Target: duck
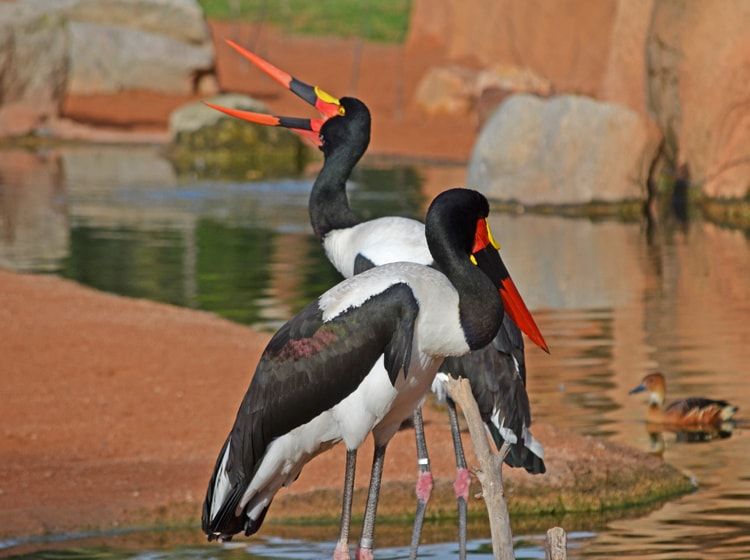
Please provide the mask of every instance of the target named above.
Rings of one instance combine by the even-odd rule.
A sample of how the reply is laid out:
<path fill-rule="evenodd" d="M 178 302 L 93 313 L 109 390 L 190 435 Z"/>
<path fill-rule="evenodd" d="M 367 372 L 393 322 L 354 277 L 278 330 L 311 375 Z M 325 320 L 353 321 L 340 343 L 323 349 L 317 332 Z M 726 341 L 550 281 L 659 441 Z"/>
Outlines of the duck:
<path fill-rule="evenodd" d="M 629 391 L 630 395 L 644 392 L 648 392 L 648 407 L 646 416 L 648 424 L 684 428 L 717 427 L 724 423 L 732 420 L 739 408 L 725 401 L 702 397 L 691 397 L 671 402 L 668 406 L 664 407 L 666 392 L 666 381 L 664 376 L 660 371 L 645 375 L 640 384 Z"/>

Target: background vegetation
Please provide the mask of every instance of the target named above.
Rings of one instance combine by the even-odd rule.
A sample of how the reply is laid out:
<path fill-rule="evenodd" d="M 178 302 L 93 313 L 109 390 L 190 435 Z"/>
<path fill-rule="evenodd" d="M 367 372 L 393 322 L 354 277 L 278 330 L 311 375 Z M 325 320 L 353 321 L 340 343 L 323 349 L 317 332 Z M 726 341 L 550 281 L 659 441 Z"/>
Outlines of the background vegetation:
<path fill-rule="evenodd" d="M 287 32 L 316 35 L 347 37 L 360 37 L 367 40 L 385 42 L 402 42 L 406 37 L 412 0 L 216 0 L 199 0 L 207 17 L 215 19 L 269 22 Z"/>

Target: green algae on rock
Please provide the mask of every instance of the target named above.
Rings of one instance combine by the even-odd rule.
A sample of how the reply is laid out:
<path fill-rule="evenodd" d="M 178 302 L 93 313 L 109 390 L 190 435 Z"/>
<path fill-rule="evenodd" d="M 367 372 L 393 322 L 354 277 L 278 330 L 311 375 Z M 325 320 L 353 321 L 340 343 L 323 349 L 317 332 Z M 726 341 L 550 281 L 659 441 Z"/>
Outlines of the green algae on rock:
<path fill-rule="evenodd" d="M 314 156 L 313 150 L 307 147 L 296 135 L 285 129 L 255 125 L 233 118 L 208 107 L 203 102 L 194 102 L 177 109 L 170 117 L 170 128 L 171 143 L 166 153 L 180 175 L 190 174 L 202 178 L 214 178 L 219 177 L 240 180 L 252 180 L 271 177 L 299 175 Z M 268 112 L 263 104 L 247 96 L 230 94 L 213 97 L 210 102 L 227 107 L 258 112 Z"/>

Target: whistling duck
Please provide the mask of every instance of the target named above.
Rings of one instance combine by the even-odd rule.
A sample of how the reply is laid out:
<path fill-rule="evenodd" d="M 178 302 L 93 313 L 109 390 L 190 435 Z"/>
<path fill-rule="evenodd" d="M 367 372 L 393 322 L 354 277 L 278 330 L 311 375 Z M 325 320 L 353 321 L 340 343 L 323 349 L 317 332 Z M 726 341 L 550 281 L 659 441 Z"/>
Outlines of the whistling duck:
<path fill-rule="evenodd" d="M 632 389 L 628 394 L 634 394 L 647 391 L 648 397 L 647 422 L 655 424 L 683 427 L 717 426 L 724 422 L 731 420 L 738 408 L 722 400 L 717 400 L 701 397 L 692 397 L 672 402 L 665 409 L 666 382 L 664 376 L 657 372 L 646 375 L 638 386 Z"/>

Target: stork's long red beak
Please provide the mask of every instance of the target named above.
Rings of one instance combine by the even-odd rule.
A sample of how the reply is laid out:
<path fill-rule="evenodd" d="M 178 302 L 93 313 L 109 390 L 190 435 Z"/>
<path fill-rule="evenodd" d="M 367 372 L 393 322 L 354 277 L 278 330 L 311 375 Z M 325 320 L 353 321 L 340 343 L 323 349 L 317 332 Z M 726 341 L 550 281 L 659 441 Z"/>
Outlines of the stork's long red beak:
<path fill-rule="evenodd" d="M 309 85 L 297 79 L 227 38 L 226 43 L 261 70 L 281 85 L 294 93 L 308 103 L 316 108 L 321 115 L 322 119 L 310 119 L 291 117 L 280 117 L 228 108 L 209 103 L 207 105 L 228 115 L 254 123 L 270 126 L 282 126 L 290 129 L 317 146 L 321 145 L 319 134 L 320 128 L 329 118 L 340 115 L 344 115 L 344 109 L 341 105 L 339 100 L 318 87 Z"/>
<path fill-rule="evenodd" d="M 510 316 L 518 327 L 538 346 L 549 354 L 549 348 L 531 314 L 516 287 L 498 251 L 499 247 L 495 241 L 486 220 L 480 219 L 477 224 L 474 243 L 471 258 L 497 285 L 503 302 L 504 309 Z"/>

